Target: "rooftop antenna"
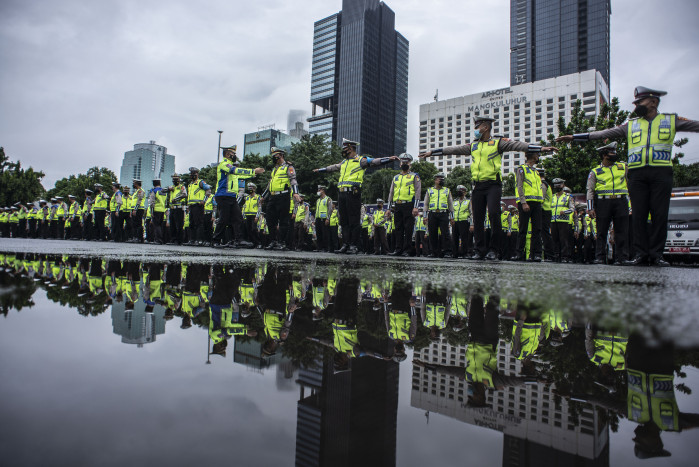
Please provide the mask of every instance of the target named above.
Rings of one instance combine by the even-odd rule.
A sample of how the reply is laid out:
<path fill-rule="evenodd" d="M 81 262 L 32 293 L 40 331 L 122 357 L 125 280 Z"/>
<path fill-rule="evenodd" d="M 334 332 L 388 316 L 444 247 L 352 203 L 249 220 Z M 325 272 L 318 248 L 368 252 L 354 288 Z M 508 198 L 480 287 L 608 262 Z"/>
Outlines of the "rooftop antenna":
<path fill-rule="evenodd" d="M 434 101 L 437 102 L 438 102 L 438 89 L 436 89 L 434 97 Z"/>

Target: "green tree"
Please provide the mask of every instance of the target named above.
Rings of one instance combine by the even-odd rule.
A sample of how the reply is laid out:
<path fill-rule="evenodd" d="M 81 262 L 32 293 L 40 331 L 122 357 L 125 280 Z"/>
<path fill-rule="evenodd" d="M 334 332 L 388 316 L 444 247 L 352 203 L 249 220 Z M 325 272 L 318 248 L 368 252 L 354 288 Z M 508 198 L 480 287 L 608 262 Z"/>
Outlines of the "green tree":
<path fill-rule="evenodd" d="M 20 161 L 12 162 L 6 154 L 3 147 L 0 147 L 0 206 L 8 206 L 17 202 L 26 203 L 33 201 L 42 196 L 45 190 L 41 183 L 41 180 L 45 175 L 42 171 L 37 172 L 31 167 L 28 169 L 22 169 Z"/>
<path fill-rule="evenodd" d="M 453 196 L 455 195 L 457 185 L 464 185 L 469 193 L 472 189 L 472 183 L 471 172 L 469 167 L 457 166 L 448 175 L 445 180 L 445 186 L 450 189 Z"/>
<path fill-rule="evenodd" d="M 56 182 L 54 188 L 47 191 L 46 195 L 48 198 L 58 196 L 62 196 L 67 203 L 67 196 L 73 194 L 82 204 L 85 197 L 85 189 L 93 190 L 96 183 L 102 184 L 107 192 L 110 192 L 112 183 L 116 182 L 117 178 L 113 171 L 104 167 L 92 167 L 84 174 L 72 175 L 66 178 L 62 178 Z"/>
<path fill-rule="evenodd" d="M 674 155 L 672 160 L 673 166 L 673 187 L 682 187 L 699 186 L 699 163 L 687 164 L 682 164 L 681 160 L 686 155 L 682 152 L 679 152 Z M 675 141 L 674 144 L 677 148 L 681 148 L 688 142 L 688 138 L 684 137 Z"/>
<path fill-rule="evenodd" d="M 574 193 L 581 193 L 585 191 L 587 177 L 591 168 L 599 164 L 600 160 L 596 148 L 600 146 L 601 141 L 592 141 L 581 143 L 576 142 L 571 144 L 563 143 L 556 143 L 553 134 L 549 134 L 547 146 L 555 146 L 558 150 L 557 154 L 542 161 L 542 165 L 546 170 L 548 178 L 562 178 L 566 180 L 566 184 Z M 580 99 L 575 102 L 570 121 L 566 123 L 563 117 L 559 117 L 558 126 L 559 134 L 564 135 L 588 132 L 590 129 L 599 130 L 610 128 L 623 124 L 629 116 L 629 112 L 620 110 L 618 98 L 613 98 L 610 104 L 603 104 L 599 114 L 596 119 L 587 118 L 582 108 Z M 619 140 L 617 150 L 620 160 L 626 161 L 627 157 L 627 146 L 625 140 Z"/>
<path fill-rule="evenodd" d="M 516 182 L 514 173 L 511 173 L 504 177 L 503 184 L 503 190 L 502 192 L 503 196 L 515 196 Z"/>
<path fill-rule="evenodd" d="M 421 190 L 420 199 L 424 199 L 424 195 L 426 191 L 429 187 L 434 186 L 434 178 L 438 171 L 436 167 L 433 163 L 424 161 L 426 162 L 416 162 L 411 165 L 411 170 L 419 175 L 421 180 Z"/>
<path fill-rule="evenodd" d="M 362 187 L 362 202 L 366 204 L 375 204 L 377 197 L 387 201 L 393 178 L 399 171 L 388 169 L 378 169 L 371 173 L 366 175 Z"/>
<path fill-rule="evenodd" d="M 324 185 L 328 187 L 328 194 L 333 200 L 338 200 L 337 182 L 339 178 L 339 172 L 323 173 L 314 173 L 313 169 L 325 167 L 341 162 L 342 158 L 341 148 L 326 135 L 304 135 L 300 142 L 292 144 L 287 160 L 292 163 L 295 169 L 300 192 L 306 196 L 306 200 L 311 206 L 315 206 L 317 185 Z"/>

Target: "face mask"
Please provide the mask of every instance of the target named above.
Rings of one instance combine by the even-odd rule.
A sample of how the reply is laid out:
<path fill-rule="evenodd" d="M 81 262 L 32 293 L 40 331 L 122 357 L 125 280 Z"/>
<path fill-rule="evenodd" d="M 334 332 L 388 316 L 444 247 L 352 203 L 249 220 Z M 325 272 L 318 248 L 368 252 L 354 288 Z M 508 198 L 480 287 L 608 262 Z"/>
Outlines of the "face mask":
<path fill-rule="evenodd" d="M 317 196 L 321 196 L 321 192 L 319 190 L 317 193 Z"/>
<path fill-rule="evenodd" d="M 439 179 L 437 179 L 436 182 L 436 184 L 440 186 L 443 185 L 443 180 Z"/>
<path fill-rule="evenodd" d="M 476 129 L 474 132 L 474 135 L 475 139 L 480 139 L 481 135 L 481 134 L 480 130 Z"/>
<path fill-rule="evenodd" d="M 606 154 L 605 156 L 609 161 L 613 163 L 618 159 L 618 155 L 616 154 Z"/>
<path fill-rule="evenodd" d="M 177 186 L 178 184 L 179 186 L 179 180 L 174 180 L 173 183 L 173 185 Z"/>
<path fill-rule="evenodd" d="M 634 112 L 637 116 L 642 117 L 646 116 L 648 112 L 648 107 L 643 105 L 636 105 Z"/>
<path fill-rule="evenodd" d="M 349 147 L 345 147 L 342 149 L 342 153 L 345 158 L 349 158 L 351 153 L 351 151 Z"/>
<path fill-rule="evenodd" d="M 410 167 L 410 165 L 408 164 L 401 164 L 400 168 L 401 168 L 402 171 L 408 171 Z"/>
<path fill-rule="evenodd" d="M 557 192 L 561 192 L 563 189 L 563 187 L 561 186 L 556 186 L 558 187 L 554 187 L 556 191 Z"/>

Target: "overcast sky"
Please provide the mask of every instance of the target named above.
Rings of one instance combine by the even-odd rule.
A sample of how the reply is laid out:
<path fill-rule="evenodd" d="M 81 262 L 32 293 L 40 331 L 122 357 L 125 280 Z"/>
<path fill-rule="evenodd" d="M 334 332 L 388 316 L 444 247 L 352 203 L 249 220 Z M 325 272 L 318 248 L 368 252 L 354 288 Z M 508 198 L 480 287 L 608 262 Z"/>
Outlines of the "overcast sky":
<path fill-rule="evenodd" d="M 57 179 L 103 165 L 118 173 L 124 153 L 136 144 L 154 140 L 176 156 L 176 170 L 181 171 L 192 165 L 201 166 L 215 159 L 219 130 L 224 130 L 222 143 L 243 145 L 243 135 L 271 122 L 284 130 L 289 109 L 309 110 L 313 22 L 341 10 L 341 0 L 322 0 L 244 2 L 237 0 L 117 0 L 1 0 L 0 9 L 0 144 L 11 158 L 45 171 L 44 187 L 51 188 Z M 509 0 L 472 1 L 468 0 L 394 0 L 387 3 L 396 12 L 396 27 L 410 42 L 410 66 L 408 120 L 408 152 L 417 153 L 419 105 L 431 101 L 438 87 L 440 100 L 509 86 Z M 691 0 L 665 2 L 666 8 L 659 12 L 657 1 L 612 0 L 611 33 L 611 94 L 620 98 L 623 107 L 630 110 L 634 86 L 638 84 L 669 91 L 661 109 L 699 120 L 697 89 L 699 58 L 699 2 Z M 699 140 L 685 145 L 686 161 L 699 161 Z"/>

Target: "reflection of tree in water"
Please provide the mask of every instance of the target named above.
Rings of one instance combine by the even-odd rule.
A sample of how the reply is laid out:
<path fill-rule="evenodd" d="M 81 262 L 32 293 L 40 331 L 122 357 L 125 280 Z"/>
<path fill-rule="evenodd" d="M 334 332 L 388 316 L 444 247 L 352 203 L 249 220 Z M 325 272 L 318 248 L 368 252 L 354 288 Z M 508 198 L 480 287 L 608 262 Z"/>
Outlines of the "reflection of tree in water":
<path fill-rule="evenodd" d="M 79 296 L 79 288 L 75 283 L 71 283 L 68 288 L 63 289 L 60 284 L 55 287 L 50 287 L 43 284 L 41 288 L 45 290 L 48 299 L 65 307 L 76 308 L 79 314 L 86 316 L 96 316 L 106 311 L 108 307 L 107 301 L 109 297 L 104 293 L 88 298 Z"/>
<path fill-rule="evenodd" d="M 34 283 L 31 279 L 23 277 L 17 277 L 10 273 L 0 272 L 0 311 L 5 317 L 11 309 L 19 311 L 26 307 L 30 308 L 35 305 L 32 299 L 32 294 L 36 291 L 36 287 Z"/>

